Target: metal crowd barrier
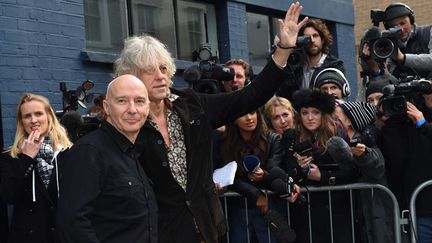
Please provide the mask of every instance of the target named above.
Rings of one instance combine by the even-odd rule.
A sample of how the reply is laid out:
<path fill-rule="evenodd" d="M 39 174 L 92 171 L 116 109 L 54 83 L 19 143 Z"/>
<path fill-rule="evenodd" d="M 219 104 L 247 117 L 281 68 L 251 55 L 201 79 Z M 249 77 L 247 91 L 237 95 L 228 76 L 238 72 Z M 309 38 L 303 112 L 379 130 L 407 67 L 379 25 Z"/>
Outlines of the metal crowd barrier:
<path fill-rule="evenodd" d="M 399 206 L 396 198 L 392 192 L 386 187 L 378 184 L 362 183 L 355 183 L 351 184 L 343 185 L 328 186 L 324 186 L 316 187 L 310 186 L 306 189 L 302 187 L 302 191 L 307 199 L 309 204 L 310 197 L 309 193 L 318 192 L 328 192 L 329 205 L 331 205 L 331 191 L 349 191 L 350 196 L 351 218 L 352 242 L 355 243 L 354 217 L 353 200 L 353 190 L 371 190 L 372 194 L 374 189 L 383 190 L 390 198 L 393 204 L 394 232 L 395 243 L 401 243 L 401 221 L 399 215 Z M 226 213 L 228 212 L 227 197 L 240 197 L 241 195 L 237 193 L 233 192 L 227 192 L 223 195 L 220 196 L 223 198 L 224 205 L 224 209 Z M 312 243 L 313 243 L 312 234 L 312 229 L 311 214 L 310 207 L 308 207 L 309 235 Z M 331 242 L 334 243 L 333 234 L 334 226 L 332 221 L 332 217 L 330 217 L 331 238 Z M 246 225 L 249 226 L 249 222 L 247 210 L 247 200 L 248 199 L 244 198 L 246 207 Z M 287 201 L 288 217 L 288 224 L 290 224 L 290 219 L 289 204 Z M 249 233 L 249 227 L 246 227 L 247 231 L 247 235 L 248 243 L 250 242 Z M 268 235 L 268 242 L 271 242 L 270 233 L 270 229 L 267 229 Z M 226 242 L 230 243 L 229 233 L 228 231 L 226 238 Z M 329 207 L 329 214 L 332 215 L 332 207 Z M 274 192 L 266 191 L 265 193 L 271 194 Z M 432 184 L 431 180 L 428 185 Z M 227 219 L 230 215 L 226 215 Z"/>
<path fill-rule="evenodd" d="M 412 243 L 416 243 L 417 241 L 417 236 L 416 238 L 417 232 L 417 224 L 416 209 L 415 205 L 418 194 L 425 188 L 431 185 L 432 185 L 432 180 L 430 180 L 424 182 L 417 187 L 412 194 L 411 198 L 410 199 L 410 217 L 412 224 L 411 241 Z"/>

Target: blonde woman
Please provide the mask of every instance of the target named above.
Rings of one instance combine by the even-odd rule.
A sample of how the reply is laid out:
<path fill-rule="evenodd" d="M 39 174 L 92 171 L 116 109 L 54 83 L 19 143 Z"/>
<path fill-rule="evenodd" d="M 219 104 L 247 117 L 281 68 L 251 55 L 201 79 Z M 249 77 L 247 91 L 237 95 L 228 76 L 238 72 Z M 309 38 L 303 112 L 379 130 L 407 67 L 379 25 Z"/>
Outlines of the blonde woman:
<path fill-rule="evenodd" d="M 21 97 L 17 107 L 16 120 L 16 131 L 14 143 L 2 156 L 0 163 L 1 180 L 0 187 L 0 197 L 14 206 L 14 210 L 10 229 L 8 243 L 43 242 L 53 243 L 55 238 L 54 217 L 54 208 L 59 194 L 58 181 L 59 176 L 57 159 L 69 148 L 73 145 L 69 140 L 65 129 L 60 125 L 48 100 L 44 97 L 36 94 L 26 93 Z"/>
<path fill-rule="evenodd" d="M 288 99 L 282 97 L 274 96 L 265 104 L 264 110 L 264 114 L 268 122 L 269 129 L 273 132 L 277 134 L 282 135 L 284 131 L 295 127 L 295 111 L 291 103 Z"/>

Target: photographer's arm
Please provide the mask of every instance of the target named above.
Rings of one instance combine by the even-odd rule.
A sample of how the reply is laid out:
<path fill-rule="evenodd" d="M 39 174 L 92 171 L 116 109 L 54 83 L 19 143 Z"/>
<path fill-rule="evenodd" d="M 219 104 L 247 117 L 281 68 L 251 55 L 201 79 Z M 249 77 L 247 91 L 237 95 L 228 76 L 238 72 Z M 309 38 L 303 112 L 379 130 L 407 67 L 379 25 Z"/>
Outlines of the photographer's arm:
<path fill-rule="evenodd" d="M 421 70 L 429 71 L 432 70 L 432 30 L 431 28 L 430 39 L 430 40 L 428 44 L 429 53 L 423 54 L 403 54 L 399 49 L 398 52 L 398 57 L 397 59 L 398 63 L 404 66 Z"/>

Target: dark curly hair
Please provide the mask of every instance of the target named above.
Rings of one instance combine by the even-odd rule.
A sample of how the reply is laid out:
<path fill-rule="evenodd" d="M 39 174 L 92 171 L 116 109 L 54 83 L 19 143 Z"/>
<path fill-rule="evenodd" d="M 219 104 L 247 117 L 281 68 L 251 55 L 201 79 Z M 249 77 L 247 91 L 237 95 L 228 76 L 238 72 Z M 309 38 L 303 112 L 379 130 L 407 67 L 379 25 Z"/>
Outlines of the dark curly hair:
<path fill-rule="evenodd" d="M 309 19 L 304 26 L 300 29 L 299 34 L 299 35 L 303 35 L 304 33 L 305 28 L 311 27 L 315 29 L 319 34 L 323 42 L 322 52 L 326 54 L 330 53 L 330 49 L 333 44 L 333 37 L 330 32 L 325 22 L 319 19 Z"/>

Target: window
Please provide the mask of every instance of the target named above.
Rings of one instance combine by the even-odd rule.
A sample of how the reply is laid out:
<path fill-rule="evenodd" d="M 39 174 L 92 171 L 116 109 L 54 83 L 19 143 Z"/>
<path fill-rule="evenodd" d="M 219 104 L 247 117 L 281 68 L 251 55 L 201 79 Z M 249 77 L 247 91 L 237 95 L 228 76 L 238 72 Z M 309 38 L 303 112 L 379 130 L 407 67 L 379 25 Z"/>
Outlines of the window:
<path fill-rule="evenodd" d="M 266 58 L 269 52 L 271 47 L 271 43 L 270 36 L 271 34 L 270 29 L 270 16 L 258 14 L 247 12 L 247 34 L 248 38 L 249 58 L 251 65 L 264 66 L 266 62 Z"/>
<path fill-rule="evenodd" d="M 146 34 L 151 35 L 159 39 L 168 46 L 173 55 L 179 59 L 186 60 L 192 60 L 192 52 L 198 49 L 202 43 L 211 43 L 214 55 L 218 51 L 216 17 L 214 6 L 210 4 L 192 1 L 182 0 L 84 0 L 86 39 L 86 48 L 89 50 L 116 53 L 120 52 L 122 48 L 123 39 L 128 36 Z"/>

